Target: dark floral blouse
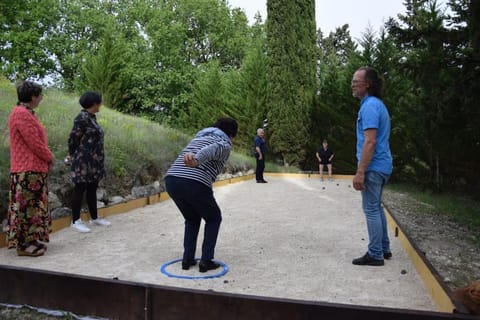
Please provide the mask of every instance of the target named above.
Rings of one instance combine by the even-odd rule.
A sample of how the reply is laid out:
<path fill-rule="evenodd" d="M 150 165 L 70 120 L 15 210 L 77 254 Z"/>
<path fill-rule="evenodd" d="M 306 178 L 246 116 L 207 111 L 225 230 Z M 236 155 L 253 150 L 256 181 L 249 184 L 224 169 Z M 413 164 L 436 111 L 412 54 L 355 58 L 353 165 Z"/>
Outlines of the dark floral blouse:
<path fill-rule="evenodd" d="M 104 134 L 103 130 L 97 123 L 95 114 L 90 113 L 84 108 L 75 119 L 72 130 L 69 136 L 68 143 L 69 154 L 71 157 L 71 174 L 73 183 L 97 183 L 105 176 L 104 159 Z"/>

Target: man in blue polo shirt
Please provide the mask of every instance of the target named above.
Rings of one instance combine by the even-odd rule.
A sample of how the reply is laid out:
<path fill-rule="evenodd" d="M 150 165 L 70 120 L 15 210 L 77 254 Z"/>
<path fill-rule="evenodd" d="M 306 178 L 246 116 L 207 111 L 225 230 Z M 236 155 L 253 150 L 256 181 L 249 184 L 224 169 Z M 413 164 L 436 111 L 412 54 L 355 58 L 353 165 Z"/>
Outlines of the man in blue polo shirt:
<path fill-rule="evenodd" d="M 360 109 L 358 114 L 356 136 L 357 134 L 357 150 L 356 155 L 358 163 L 356 173 L 353 179 L 353 187 L 362 193 L 362 205 L 366 218 L 369 239 L 368 250 L 363 256 L 352 261 L 353 265 L 361 265 L 380 266 L 384 265 L 384 259 L 391 259 L 390 243 L 388 235 L 386 218 L 381 203 L 381 199 L 384 186 L 387 182 L 392 172 L 392 158 L 389 145 L 390 127 L 390 117 L 387 109 L 381 99 L 382 81 L 375 69 L 363 66 L 354 73 L 351 85 L 353 96 L 361 100 Z"/>

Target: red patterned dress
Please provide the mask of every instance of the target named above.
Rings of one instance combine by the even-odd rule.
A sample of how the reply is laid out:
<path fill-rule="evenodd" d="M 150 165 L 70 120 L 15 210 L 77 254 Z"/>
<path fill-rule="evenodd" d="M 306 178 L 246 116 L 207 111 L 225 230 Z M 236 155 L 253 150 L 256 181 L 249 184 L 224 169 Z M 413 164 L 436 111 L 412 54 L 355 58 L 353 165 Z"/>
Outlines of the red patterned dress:
<path fill-rule="evenodd" d="M 49 167 L 54 158 L 48 147 L 47 137 L 45 129 L 34 114 L 33 110 L 24 105 L 17 105 L 12 111 L 9 118 L 10 160 L 11 165 L 10 172 L 10 188 L 8 210 L 8 219 L 9 229 L 7 233 L 8 248 L 17 248 L 37 240 L 48 242 L 51 231 L 51 218 L 48 205 L 48 188 L 47 179 Z"/>

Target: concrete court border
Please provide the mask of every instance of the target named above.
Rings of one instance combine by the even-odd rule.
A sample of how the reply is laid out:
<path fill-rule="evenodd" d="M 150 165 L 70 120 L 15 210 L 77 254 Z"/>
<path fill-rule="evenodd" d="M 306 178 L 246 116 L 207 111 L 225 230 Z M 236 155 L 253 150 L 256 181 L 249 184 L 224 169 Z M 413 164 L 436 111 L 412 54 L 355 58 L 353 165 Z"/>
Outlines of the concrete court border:
<path fill-rule="evenodd" d="M 465 308 L 463 306 L 453 302 L 449 288 L 444 284 L 436 271 L 424 256 L 412 242 L 408 236 L 402 230 L 399 224 L 387 208 L 387 217 L 390 228 L 395 231 L 395 236 L 399 238 L 403 247 L 406 251 L 420 276 L 424 282 L 425 286 L 438 308 L 440 312 L 420 312 L 410 311 L 408 315 L 410 319 L 415 313 L 422 319 L 430 314 L 442 317 L 442 313 L 452 316 L 457 312 L 466 313 Z M 32 302 L 32 305 L 40 305 L 43 307 L 48 307 L 59 308 L 65 310 L 76 310 L 75 306 L 63 305 L 58 305 L 58 301 L 53 305 L 47 301 L 32 301 L 32 293 L 29 294 L 28 283 L 25 279 L 30 279 L 35 274 L 33 281 L 39 278 L 45 278 L 38 276 L 43 273 L 37 270 L 4 266 L 0 266 L 0 279 L 18 280 L 28 287 L 22 289 L 17 281 L 11 282 L 11 286 L 4 282 L 0 287 L 0 302 L 13 303 L 25 303 Z M 121 290 L 115 289 L 113 294 L 124 291 L 130 293 L 127 295 L 135 295 L 132 291 L 136 291 L 138 286 L 145 287 L 144 298 L 136 297 L 139 301 L 144 303 L 144 308 L 149 310 L 158 309 L 153 305 L 146 307 L 151 303 L 147 293 L 151 290 L 163 292 L 165 290 L 175 292 L 185 292 L 192 293 L 196 296 L 202 296 L 201 300 L 205 299 L 209 301 L 211 297 L 202 291 L 188 290 L 182 290 L 154 285 L 150 286 L 124 281 L 116 281 L 115 284 L 119 284 L 123 283 L 126 286 Z M 57 279 L 58 277 L 65 282 L 77 281 L 94 282 L 97 289 L 102 288 L 110 288 L 110 281 L 104 279 L 52 272 L 45 272 L 44 277 L 52 279 L 56 279 L 55 283 L 56 291 L 61 290 L 60 297 L 64 297 L 67 292 L 69 297 L 72 293 L 69 285 L 63 286 L 62 281 Z M 151 204 L 169 199 L 169 195 L 162 191 L 162 193 L 100 209 L 100 215 L 105 216 L 121 213 Z M 277 299 L 253 296 L 254 300 L 259 299 L 281 304 L 285 303 L 289 304 L 293 303 L 296 307 L 292 309 L 299 311 L 302 310 L 305 303 L 310 304 L 312 302 L 308 301 Z M 312 173 L 293 174 L 275 173 L 266 173 L 267 176 L 306 178 L 316 178 L 320 175 Z M 53 221 L 53 228 L 54 232 L 64 228 L 70 225 L 71 217 L 64 217 Z M 238 177 L 215 182 L 215 187 L 241 181 L 253 179 L 253 175 Z M 347 307 L 343 305 L 327 303 L 319 303 L 313 302 L 313 304 L 325 312 L 324 308 L 330 306 L 343 309 L 345 311 L 350 310 L 351 306 Z M 373 316 L 377 311 L 383 314 L 383 310 L 393 310 L 388 308 L 368 307 L 358 307 L 372 313 L 369 317 Z M 244 297 L 249 301 L 248 305 L 252 302 L 249 296 L 233 294 L 229 294 L 215 293 L 218 295 L 229 297 L 228 300 Z M 106 310 L 98 310 L 77 310 L 82 314 L 88 314 L 93 311 L 105 314 Z M 5 234 L 0 234 L 0 247 L 6 246 Z M 19 295 L 4 292 L 13 286 Z M 345 176 L 335 175 L 334 179 L 352 179 L 352 176 Z M 408 310 L 400 309 L 398 311 L 405 316 Z M 83 214 L 81 219 L 88 219 L 88 214 Z M 287 317 L 273 317 L 277 319 L 291 319 Z M 49 286 L 48 282 L 44 282 L 41 287 Z M 358 314 L 355 311 L 347 316 L 352 319 L 352 314 Z M 116 307 L 111 306 L 112 310 L 118 308 L 118 304 Z M 181 310 L 185 306 L 176 306 Z M 183 318 L 181 317 L 173 317 L 172 319 Z M 49 288 L 46 292 L 53 292 Z M 166 309 L 162 309 L 163 314 Z M 265 307 L 271 304 L 267 303 Z M 456 314 L 455 318 L 460 315 Z M 91 304 L 91 300 L 87 303 Z M 479 319 L 475 317 L 471 319 Z M 173 313 L 178 314 L 178 311 Z M 144 313 L 145 318 L 148 318 Z"/>

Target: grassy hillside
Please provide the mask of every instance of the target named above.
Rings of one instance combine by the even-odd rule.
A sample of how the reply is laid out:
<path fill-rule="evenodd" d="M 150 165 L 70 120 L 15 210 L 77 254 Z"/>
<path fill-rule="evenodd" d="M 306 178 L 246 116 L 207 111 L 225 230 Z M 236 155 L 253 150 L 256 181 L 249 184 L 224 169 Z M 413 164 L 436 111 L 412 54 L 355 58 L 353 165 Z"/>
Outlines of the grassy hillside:
<path fill-rule="evenodd" d="M 107 177 L 102 183 L 110 194 L 124 195 L 128 194 L 134 185 L 147 184 L 162 178 L 165 171 L 191 137 L 181 132 L 144 119 L 123 114 L 107 108 L 103 106 L 97 115 L 97 119 L 105 132 L 105 145 Z M 68 179 L 68 169 L 63 164 L 63 159 L 68 153 L 67 143 L 68 135 L 72 127 L 74 118 L 82 108 L 78 103 L 78 96 L 68 95 L 53 89 L 44 91 L 44 99 L 36 111 L 37 116 L 46 128 L 50 147 L 57 159 L 57 164 L 49 178 L 61 184 L 61 180 Z M 1 193 L 0 216 L 0 222 L 5 216 L 5 211 L 9 177 L 9 147 L 7 123 L 9 114 L 17 99 L 14 86 L 6 80 L 0 80 L 0 128 L 1 138 L 0 149 L 0 189 Z M 254 159 L 240 151 L 232 154 L 229 163 L 230 168 L 250 168 L 254 166 Z"/>

